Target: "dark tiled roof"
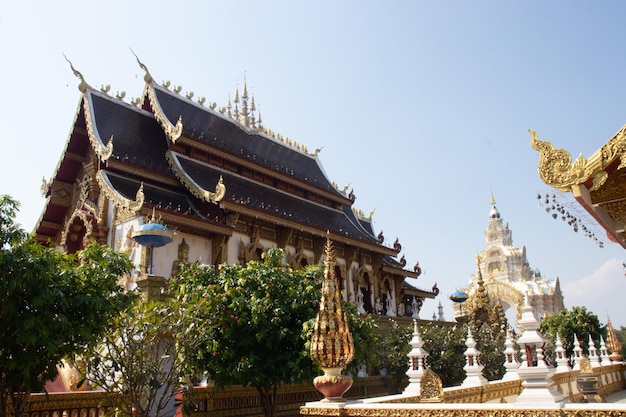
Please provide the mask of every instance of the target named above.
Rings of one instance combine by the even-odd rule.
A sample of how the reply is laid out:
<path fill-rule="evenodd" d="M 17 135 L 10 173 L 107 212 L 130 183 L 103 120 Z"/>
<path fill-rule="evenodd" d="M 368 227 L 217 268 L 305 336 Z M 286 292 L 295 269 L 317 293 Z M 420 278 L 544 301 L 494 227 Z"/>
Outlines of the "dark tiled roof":
<path fill-rule="evenodd" d="M 202 108 L 186 99 L 155 85 L 155 94 L 164 113 L 174 125 L 182 114 L 183 134 L 237 157 L 284 175 L 287 175 L 297 180 L 325 191 L 341 195 L 328 180 L 318 164 L 317 158 L 308 156 L 288 146 L 263 136 L 246 132 L 234 123 L 206 108 Z"/>
<path fill-rule="evenodd" d="M 111 158 L 166 175 L 173 176 L 165 157 L 165 153 L 168 148 L 167 140 L 163 131 L 153 115 L 118 100 L 103 96 L 99 94 L 89 93 L 92 106 L 93 117 L 95 121 L 95 127 L 105 146 L 112 135 L 113 137 L 113 154 Z"/>
<path fill-rule="evenodd" d="M 144 182 L 143 184 L 144 202 L 150 206 L 155 206 L 174 211 L 190 214 L 199 214 L 186 195 L 171 190 L 167 190 Z M 124 197 L 130 200 L 134 200 L 141 183 L 136 180 L 123 177 L 114 173 L 101 170 L 101 172 L 107 179 L 115 190 Z"/>
<path fill-rule="evenodd" d="M 218 170 L 210 166 L 196 162 L 181 155 L 173 153 L 186 175 L 206 191 L 213 191 L 221 175 L 226 189 L 226 194 L 223 200 L 263 212 L 269 216 L 310 226 L 322 231 L 329 230 L 334 233 L 371 244 L 377 244 L 376 239 L 370 235 L 359 225 L 350 208 L 346 206 L 343 210 L 336 210 L 307 201 L 225 171 Z"/>

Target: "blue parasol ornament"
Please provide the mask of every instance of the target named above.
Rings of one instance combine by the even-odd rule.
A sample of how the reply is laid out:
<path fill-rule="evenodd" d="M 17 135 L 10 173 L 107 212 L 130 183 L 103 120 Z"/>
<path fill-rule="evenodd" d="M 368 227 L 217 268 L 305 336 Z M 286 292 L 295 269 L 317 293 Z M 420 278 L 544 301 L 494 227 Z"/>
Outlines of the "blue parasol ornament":
<path fill-rule="evenodd" d="M 157 220 L 154 207 L 153 209 L 152 217 L 147 219 L 149 222 L 142 225 L 139 230 L 133 233 L 132 238 L 134 240 L 141 245 L 150 248 L 149 271 L 149 275 L 153 275 L 153 249 L 157 247 L 162 247 L 173 241 L 173 234 L 167 227 L 160 223 L 160 215 Z"/>

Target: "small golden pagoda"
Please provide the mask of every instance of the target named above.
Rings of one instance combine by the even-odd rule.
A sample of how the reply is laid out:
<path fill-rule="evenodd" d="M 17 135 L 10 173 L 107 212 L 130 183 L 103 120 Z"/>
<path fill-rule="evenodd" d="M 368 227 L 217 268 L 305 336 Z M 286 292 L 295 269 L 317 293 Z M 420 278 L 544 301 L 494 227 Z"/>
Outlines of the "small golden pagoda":
<path fill-rule="evenodd" d="M 622 351 L 622 345 L 616 332 L 612 325 L 610 318 L 607 315 L 607 340 L 606 345 L 610 353 L 609 357 L 612 361 L 617 362 L 622 360 L 621 349 Z"/>
<path fill-rule="evenodd" d="M 329 238 L 327 238 L 325 249 L 324 274 L 322 285 L 322 294 L 319 311 L 316 318 L 311 344 L 311 358 L 322 367 L 325 375 L 314 378 L 314 385 L 325 397 L 324 401 L 344 401 L 342 396 L 352 385 L 352 378 L 342 375 L 342 371 L 352 360 L 354 356 L 354 345 L 352 336 L 349 328 L 346 314 L 342 310 L 339 290 L 335 274 L 335 262 L 333 246 Z"/>

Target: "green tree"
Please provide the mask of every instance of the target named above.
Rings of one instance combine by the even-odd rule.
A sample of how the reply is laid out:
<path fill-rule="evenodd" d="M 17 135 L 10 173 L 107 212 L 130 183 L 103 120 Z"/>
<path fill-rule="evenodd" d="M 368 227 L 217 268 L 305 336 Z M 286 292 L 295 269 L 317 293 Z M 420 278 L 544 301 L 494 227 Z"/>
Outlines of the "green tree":
<path fill-rule="evenodd" d="M 444 325 L 433 322 L 419 325 L 419 330 L 422 336 L 424 343 L 423 347 L 429 354 L 426 359 L 427 367 L 434 372 L 441 378 L 442 384 L 445 387 L 461 385 L 466 375 L 463 369 L 465 362 L 464 352 L 467 348 L 465 344 L 467 333 L 467 327 L 463 325 L 451 326 Z"/>
<path fill-rule="evenodd" d="M 85 346 L 97 340 L 113 319 L 129 305 L 132 296 L 124 294 L 123 288 L 117 284 L 119 277 L 129 272 L 132 266 L 127 257 L 95 243 L 90 245 L 75 256 L 63 253 L 37 243 L 16 225 L 15 218 L 20 203 L 8 196 L 0 196 L 0 328 L 2 332 L 0 339 L 0 412 L 3 417 L 8 415 L 11 408 L 14 416 L 22 416 L 27 398 L 31 392 L 43 391 L 45 382 L 54 379 L 58 373 L 56 367 L 64 357 L 71 356 Z"/>
<path fill-rule="evenodd" d="M 588 352 L 588 345 L 589 335 L 593 339 L 595 344 L 599 349 L 600 335 L 606 339 L 606 329 L 600 322 L 598 318 L 594 313 L 587 311 L 585 307 L 578 306 L 571 309 L 572 310 L 564 309 L 556 314 L 546 317 L 542 322 L 539 329 L 544 335 L 548 337 L 554 346 L 557 333 L 566 351 L 567 357 L 571 357 L 573 353 L 574 343 L 574 335 L 576 335 L 584 352 Z"/>
<path fill-rule="evenodd" d="M 380 357 L 379 361 L 381 367 L 387 371 L 386 380 L 389 381 L 392 391 L 400 393 L 401 384 L 405 381 L 408 368 L 408 354 L 411 348 L 409 344 L 413 331 L 412 327 L 402 327 L 394 320 L 390 319 L 388 329 L 380 335 L 380 342 L 378 350 Z"/>
<path fill-rule="evenodd" d="M 146 417 L 158 417 L 164 412 L 173 412 L 168 407 L 172 406 L 175 393 L 183 384 L 180 371 L 184 368 L 182 364 L 184 350 L 177 352 L 176 345 L 183 346 L 188 343 L 187 338 L 195 316 L 183 314 L 183 310 L 176 299 L 169 298 L 164 300 L 138 301 L 124 314 L 118 316 L 98 344 L 93 345 L 85 352 L 83 373 L 93 385 L 103 389 L 111 394 L 110 398 L 120 415 Z"/>
<path fill-rule="evenodd" d="M 491 325 L 484 324 L 480 329 L 473 331 L 475 339 L 477 343 L 477 348 L 480 353 L 478 360 L 483 367 L 483 375 L 488 381 L 499 380 L 504 376 L 506 370 L 504 364 L 505 359 L 504 354 L 506 334 L 500 327 L 498 323 Z"/>
<path fill-rule="evenodd" d="M 348 366 L 346 371 L 354 375 L 358 375 L 358 368 L 364 364 L 373 367 L 380 366 L 379 353 L 379 337 L 377 333 L 377 327 L 376 323 L 370 314 L 362 315 L 359 314 L 355 303 L 349 302 L 342 302 L 342 311 L 346 314 L 350 331 L 353 337 L 354 347 L 354 357 L 352 361 Z M 311 319 L 311 326 L 313 325 L 315 318 Z M 309 336 L 307 340 L 311 340 Z"/>
<path fill-rule="evenodd" d="M 321 292 L 321 270 L 317 265 L 296 271 L 283 264 L 283 250 L 271 249 L 265 254 L 262 262 L 253 261 L 245 265 L 220 265 L 218 269 L 192 264 L 183 265 L 179 277 L 172 282 L 172 289 L 183 305 L 194 308 L 197 320 L 191 332 L 194 340 L 192 345 L 184 346 L 189 371 L 199 372 L 207 371 L 218 387 L 233 385 L 247 385 L 257 388 L 264 414 L 271 417 L 274 413 L 277 390 L 281 384 L 297 383 L 312 378 L 316 370 L 305 347 L 303 327 L 318 311 Z"/>

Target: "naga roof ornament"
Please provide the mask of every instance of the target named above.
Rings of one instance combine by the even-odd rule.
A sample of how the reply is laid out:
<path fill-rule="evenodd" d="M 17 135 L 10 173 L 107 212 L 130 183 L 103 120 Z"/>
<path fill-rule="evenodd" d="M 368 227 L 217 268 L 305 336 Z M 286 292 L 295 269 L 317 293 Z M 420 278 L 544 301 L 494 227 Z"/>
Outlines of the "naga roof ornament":
<path fill-rule="evenodd" d="M 585 183 L 591 178 L 592 182 L 589 190 L 594 191 L 600 188 L 608 178 L 609 174 L 604 169 L 619 158 L 618 170 L 626 167 L 626 126 L 624 126 L 604 145 L 587 159 L 580 155 L 573 163 L 570 153 L 563 149 L 556 149 L 549 141 L 541 141 L 535 131 L 529 130 L 531 137 L 531 146 L 540 153 L 540 159 L 538 169 L 539 176 L 545 183 L 561 191 L 570 192 L 573 186 Z"/>
<path fill-rule="evenodd" d="M 144 80 L 146 83 L 146 92 L 149 98 L 150 104 L 154 113 L 155 118 L 162 127 L 168 138 L 174 143 L 181 137 L 183 129 L 182 119 L 182 115 L 180 115 L 175 125 L 168 119 L 160 105 L 158 100 L 156 97 L 154 89 L 155 82 L 146 65 L 141 62 L 135 53 L 131 50 L 131 51 L 135 57 L 140 68 L 145 71 Z"/>
<path fill-rule="evenodd" d="M 176 176 L 187 189 L 195 196 L 205 201 L 216 204 L 222 200 L 226 193 L 226 187 L 224 183 L 221 175 L 217 184 L 214 192 L 206 190 L 190 177 L 181 166 L 176 157 L 172 151 L 167 151 L 166 158 L 172 170 Z"/>
<path fill-rule="evenodd" d="M 86 99 L 82 101 L 84 109 L 88 135 L 89 140 L 92 146 L 94 151 L 99 157 L 102 162 L 106 161 L 111 157 L 113 150 L 113 136 L 111 136 L 105 146 L 97 131 L 94 127 L 91 102 L 92 101 Z M 69 64 L 75 76 L 81 80 L 78 87 L 82 94 L 86 97 L 91 92 L 96 91 L 86 82 L 82 73 L 75 69 L 71 61 L 64 55 L 64 57 Z"/>

